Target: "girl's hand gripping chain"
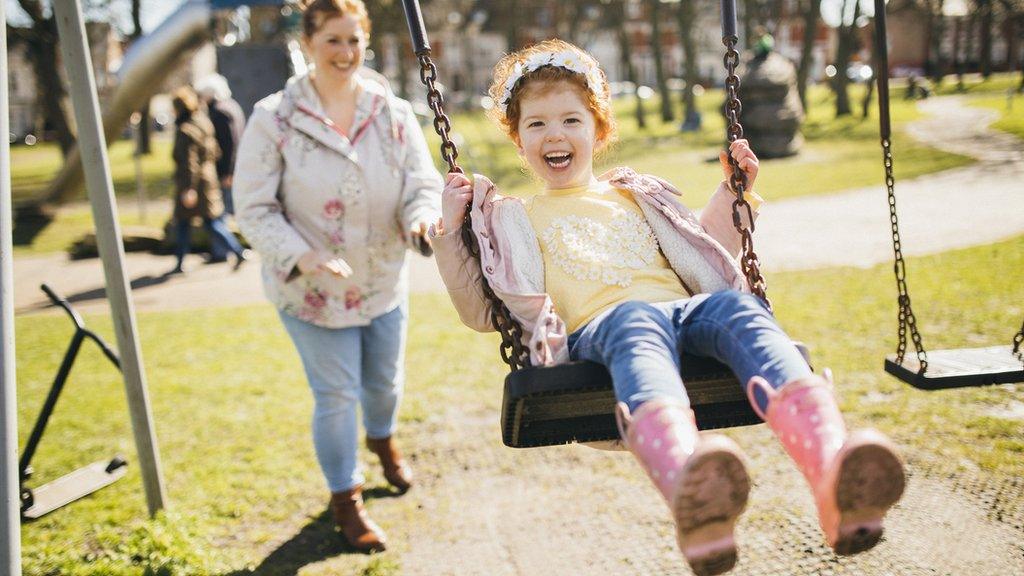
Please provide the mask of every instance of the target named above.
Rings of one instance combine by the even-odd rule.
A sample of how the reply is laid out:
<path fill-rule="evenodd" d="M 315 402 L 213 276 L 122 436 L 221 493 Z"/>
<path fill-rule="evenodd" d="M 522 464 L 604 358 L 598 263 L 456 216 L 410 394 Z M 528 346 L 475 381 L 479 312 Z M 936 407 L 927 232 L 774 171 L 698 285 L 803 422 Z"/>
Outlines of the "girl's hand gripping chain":
<path fill-rule="evenodd" d="M 740 169 L 746 174 L 747 180 L 746 192 L 753 191 L 759 167 L 759 160 L 750 148 L 749 143 L 746 139 L 738 139 L 730 144 L 728 153 L 724 150 L 720 152 L 720 163 L 721 163 L 726 182 L 730 184 L 730 178 L 732 174 L 732 168 L 728 159 L 729 154 L 735 159 Z"/>
<path fill-rule="evenodd" d="M 461 173 L 452 172 L 447 174 L 442 195 L 442 220 L 437 230 L 437 234 L 444 234 L 456 231 L 460 228 L 466 212 L 467 207 L 472 198 L 472 184 L 467 176 Z"/>

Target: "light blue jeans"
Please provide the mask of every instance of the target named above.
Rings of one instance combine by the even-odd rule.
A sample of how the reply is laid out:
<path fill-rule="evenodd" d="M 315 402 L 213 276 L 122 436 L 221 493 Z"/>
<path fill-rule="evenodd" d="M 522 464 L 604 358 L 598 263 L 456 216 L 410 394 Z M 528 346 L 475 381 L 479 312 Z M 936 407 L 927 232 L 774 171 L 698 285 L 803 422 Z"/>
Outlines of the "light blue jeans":
<path fill-rule="evenodd" d="M 357 407 L 361 404 L 364 428 L 368 437 L 376 439 L 390 437 L 396 428 L 398 406 L 402 395 L 404 379 L 404 354 L 406 334 L 407 304 L 402 304 L 391 311 L 373 319 L 369 325 L 336 329 L 320 327 L 279 311 L 279 315 L 299 354 L 315 401 L 312 423 L 313 442 L 318 460 L 331 492 L 345 491 L 362 484 L 364 479 L 357 457 L 359 438 Z"/>
<path fill-rule="evenodd" d="M 571 335 L 567 340 L 572 360 L 588 360 L 604 364 L 611 374 L 617 399 L 627 404 L 631 412 L 648 400 L 667 398 L 688 402 L 679 371 L 679 352 L 715 358 L 730 368 L 744 387 L 755 374 L 765 378 L 774 389 L 790 381 L 810 375 L 811 371 L 803 357 L 761 301 L 753 295 L 730 290 L 669 302 L 652 304 L 634 301 L 625 302 L 607 310 Z M 755 398 L 762 410 L 767 409 L 767 397 L 759 392 Z"/>

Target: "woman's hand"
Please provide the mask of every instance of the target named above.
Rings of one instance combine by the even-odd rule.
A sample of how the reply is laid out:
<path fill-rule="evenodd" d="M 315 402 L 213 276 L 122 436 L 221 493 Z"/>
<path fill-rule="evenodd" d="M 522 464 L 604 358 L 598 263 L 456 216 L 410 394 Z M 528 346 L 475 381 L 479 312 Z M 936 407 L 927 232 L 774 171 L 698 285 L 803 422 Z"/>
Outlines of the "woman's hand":
<path fill-rule="evenodd" d="M 316 250 L 310 250 L 303 255 L 298 261 L 296 265 L 301 273 L 307 275 L 327 273 L 342 278 L 346 278 L 352 275 L 353 271 L 345 260 L 327 252 Z"/>
<path fill-rule="evenodd" d="M 182 206 L 186 209 L 192 209 L 196 207 L 198 203 L 198 194 L 196 190 L 192 189 L 187 189 L 181 193 L 180 200 Z"/>
<path fill-rule="evenodd" d="M 427 222 L 419 222 L 413 224 L 409 232 L 412 243 L 420 253 L 426 256 L 432 254 L 431 240 L 428 234 L 428 228 L 429 226 Z"/>
<path fill-rule="evenodd" d="M 729 145 L 729 153 L 736 161 L 740 169 L 746 174 L 747 180 L 746 192 L 753 190 L 759 167 L 759 160 L 750 148 L 749 143 L 746 139 L 737 139 Z M 720 154 L 720 160 L 725 178 L 731 189 L 731 178 L 733 171 L 728 159 L 727 153 L 723 150 Z"/>
<path fill-rule="evenodd" d="M 442 196 L 442 223 L 445 234 L 457 231 L 461 227 L 468 203 L 472 200 L 472 183 L 463 173 L 449 172 L 446 177 Z"/>

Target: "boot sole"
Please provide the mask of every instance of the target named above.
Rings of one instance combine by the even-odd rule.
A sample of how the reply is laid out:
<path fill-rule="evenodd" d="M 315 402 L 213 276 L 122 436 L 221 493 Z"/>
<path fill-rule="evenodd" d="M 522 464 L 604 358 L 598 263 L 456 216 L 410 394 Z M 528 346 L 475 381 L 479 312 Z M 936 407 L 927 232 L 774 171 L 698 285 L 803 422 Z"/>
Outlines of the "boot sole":
<path fill-rule="evenodd" d="M 746 506 L 750 487 L 750 479 L 738 447 L 724 436 L 709 436 L 702 439 L 701 444 L 682 470 L 673 505 L 673 512 L 677 528 L 677 542 L 692 570 L 698 576 L 712 576 L 732 570 L 737 560 L 737 551 L 734 536 L 735 523 Z"/>
<path fill-rule="evenodd" d="M 901 497 L 905 489 L 906 479 L 903 464 L 895 452 L 884 439 L 878 440 L 870 436 L 864 439 L 865 443 L 850 450 L 841 461 L 837 479 L 837 502 L 840 515 L 837 539 L 833 547 L 838 555 L 852 555 L 871 549 L 881 540 L 884 531 L 882 520 L 887 512 Z"/>

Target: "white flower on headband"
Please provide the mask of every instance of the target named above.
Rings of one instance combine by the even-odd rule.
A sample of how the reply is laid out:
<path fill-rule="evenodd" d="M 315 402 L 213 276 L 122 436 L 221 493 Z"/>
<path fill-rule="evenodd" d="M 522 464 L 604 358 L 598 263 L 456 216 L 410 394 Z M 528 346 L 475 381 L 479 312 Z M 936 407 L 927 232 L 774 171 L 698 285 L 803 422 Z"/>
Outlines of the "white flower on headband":
<path fill-rule="evenodd" d="M 592 63 L 580 57 L 580 55 L 572 51 L 565 50 L 558 52 L 544 52 L 534 54 L 522 62 L 518 62 L 514 65 L 511 73 L 505 84 L 500 104 L 506 109 L 511 102 L 513 90 L 519 80 L 526 74 L 548 65 L 563 68 L 573 72 L 581 74 L 585 77 L 588 87 L 594 94 L 601 95 L 603 83 L 599 68 Z"/>

